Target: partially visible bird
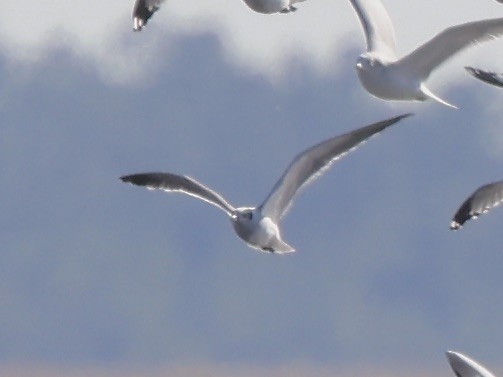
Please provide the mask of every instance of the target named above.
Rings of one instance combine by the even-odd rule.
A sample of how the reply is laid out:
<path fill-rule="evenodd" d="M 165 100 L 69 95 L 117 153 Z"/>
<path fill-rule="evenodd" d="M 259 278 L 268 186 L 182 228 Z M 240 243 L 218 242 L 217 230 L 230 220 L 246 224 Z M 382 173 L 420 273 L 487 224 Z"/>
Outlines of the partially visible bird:
<path fill-rule="evenodd" d="M 287 13 L 298 10 L 294 5 L 295 4 L 306 0 L 243 0 L 248 7 L 255 11 L 259 13 L 269 14 L 276 13 Z"/>
<path fill-rule="evenodd" d="M 477 43 L 481 43 L 503 35 L 503 18 L 489 19 L 449 27 L 421 46 L 401 59 L 397 58 L 396 54 L 394 28 L 387 12 L 380 0 L 349 0 L 357 14 L 364 31 L 367 45 L 367 51 L 359 56 L 356 66 L 358 76 L 362 84 L 367 91 L 376 97 L 387 100 L 420 101 L 431 99 L 451 107 L 455 107 L 435 95 L 426 87 L 425 82 L 435 69 L 458 52 Z"/>
<path fill-rule="evenodd" d="M 306 0 L 243 0 L 246 5 L 251 9 L 259 13 L 267 14 L 278 13 L 289 13 L 297 10 L 296 3 L 302 2 Z M 133 31 L 141 31 L 155 12 L 158 11 L 161 5 L 166 0 L 136 0 L 134 5 L 132 17 L 133 19 Z"/>
<path fill-rule="evenodd" d="M 457 377 L 495 377 L 493 374 L 480 364 L 474 360 L 463 354 L 459 352 L 451 351 L 447 351 L 446 354 L 447 357 L 452 369 Z"/>
<path fill-rule="evenodd" d="M 486 213 L 491 209 L 501 204 L 503 200 L 503 181 L 499 181 L 481 186 L 465 200 L 456 212 L 451 222 L 450 227 L 452 230 L 456 230 L 463 226 L 464 223 L 472 218 L 476 218 L 482 214 Z"/>
<path fill-rule="evenodd" d="M 493 72 L 485 71 L 481 69 L 470 67 L 465 67 L 468 73 L 469 73 L 476 78 L 487 83 L 494 85 L 494 86 L 503 87 L 503 74 L 498 74 Z"/>
<path fill-rule="evenodd" d="M 140 31 L 146 25 L 148 21 L 156 11 L 158 11 L 161 5 L 165 0 L 136 0 L 134 6 L 132 15 L 133 21 L 133 31 Z"/>
<path fill-rule="evenodd" d="M 282 240 L 279 223 L 291 204 L 295 195 L 299 189 L 328 169 L 333 162 L 355 148 L 365 140 L 411 114 L 407 114 L 379 122 L 327 140 L 308 149 L 296 156 L 262 204 L 256 207 L 244 207 L 236 208 L 230 204 L 219 194 L 190 177 L 168 173 L 143 173 L 123 176 L 119 179 L 125 182 L 153 189 L 159 189 L 169 192 L 181 192 L 203 200 L 218 207 L 227 214 L 237 235 L 251 247 L 260 250 L 279 254 L 293 252 L 294 248 Z"/>

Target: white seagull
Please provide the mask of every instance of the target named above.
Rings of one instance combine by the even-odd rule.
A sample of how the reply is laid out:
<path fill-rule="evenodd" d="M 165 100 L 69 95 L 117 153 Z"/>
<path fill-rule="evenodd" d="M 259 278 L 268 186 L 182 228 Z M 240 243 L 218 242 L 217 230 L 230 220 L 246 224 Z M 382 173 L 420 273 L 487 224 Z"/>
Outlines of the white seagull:
<path fill-rule="evenodd" d="M 159 189 L 169 192 L 181 192 L 203 200 L 218 207 L 228 215 L 235 231 L 240 238 L 253 248 L 263 251 L 281 254 L 295 251 L 292 247 L 282 240 L 279 225 L 280 220 L 284 216 L 296 193 L 300 188 L 327 170 L 334 161 L 340 158 L 365 140 L 411 114 L 405 114 L 400 116 L 379 122 L 327 140 L 308 149 L 297 155 L 277 182 L 263 203 L 257 207 L 244 207 L 236 208 L 230 204 L 219 194 L 190 177 L 168 173 L 143 173 L 123 176 L 119 179 L 125 182 L 153 189 Z"/>
<path fill-rule="evenodd" d="M 140 31 L 144 27 L 155 12 L 159 9 L 161 5 L 165 0 L 136 0 L 133 9 L 132 17 L 133 19 L 133 31 Z"/>
<path fill-rule="evenodd" d="M 259 13 L 267 14 L 280 13 L 289 13 L 297 10 L 296 4 L 306 0 L 243 0 L 246 5 L 251 9 Z M 144 27 L 155 12 L 159 10 L 160 7 L 166 0 L 136 0 L 133 8 L 133 12 L 132 16 L 133 20 L 133 31 L 139 31 Z"/>
<path fill-rule="evenodd" d="M 430 98 L 450 107 L 454 107 L 431 92 L 424 83 L 435 69 L 458 52 L 469 46 L 503 35 L 503 18 L 489 19 L 454 26 L 446 29 L 401 59 L 396 57 L 395 39 L 393 26 L 387 11 L 379 0 L 349 0 L 357 14 L 365 33 L 367 52 L 359 56 L 356 66 L 358 76 L 365 89 L 374 96 L 386 100 L 423 101 Z"/>
<path fill-rule="evenodd" d="M 503 87 L 503 74 L 499 74 L 492 72 L 486 71 L 481 69 L 470 67 L 465 67 L 466 70 L 474 77 L 480 80 L 498 87 Z"/>
<path fill-rule="evenodd" d="M 484 367 L 472 359 L 465 355 L 461 353 L 452 351 L 447 351 L 446 354 L 447 357 L 452 369 L 457 377 L 496 377 Z"/>
<path fill-rule="evenodd" d="M 499 205 L 503 202 L 503 181 L 499 181 L 484 185 L 480 187 L 469 197 L 464 201 L 455 214 L 451 222 L 450 227 L 452 230 L 456 230 L 463 226 L 466 221 L 486 213 L 491 209 Z"/>

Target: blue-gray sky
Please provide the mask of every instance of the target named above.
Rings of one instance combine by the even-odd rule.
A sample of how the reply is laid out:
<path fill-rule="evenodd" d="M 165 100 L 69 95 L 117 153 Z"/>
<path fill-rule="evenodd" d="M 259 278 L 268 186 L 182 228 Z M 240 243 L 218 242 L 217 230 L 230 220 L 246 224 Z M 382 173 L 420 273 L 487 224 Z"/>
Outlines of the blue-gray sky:
<path fill-rule="evenodd" d="M 487 68 L 503 67 L 500 40 L 480 47 L 480 54 L 466 53 L 452 60 L 432 78 L 431 89 L 461 109 L 452 110 L 433 103 L 387 103 L 369 96 L 361 87 L 352 68 L 363 45 L 360 27 L 349 3 L 309 0 L 293 15 L 259 16 L 238 2 L 202 12 L 193 0 L 179 6 L 169 1 L 141 34 L 132 34 L 127 2 L 111 1 L 94 20 L 83 22 L 87 1 L 53 15 L 51 9 L 19 37 L 13 33 L 21 22 L 14 6 L 0 16 L 0 29 L 9 37 L 0 42 L 0 181 L 2 188 L 0 211 L 1 260 L 0 269 L 0 368 L 8 372 L 13 364 L 27 369 L 12 375 L 37 375 L 30 366 L 47 365 L 57 371 L 70 367 L 100 368 L 104 365 L 124 371 L 180 366 L 225 374 L 220 365 L 234 365 L 243 376 L 270 365 L 269 375 L 281 375 L 281 365 L 316 365 L 321 375 L 367 367 L 411 371 L 418 367 L 450 373 L 442 352 L 453 347 L 474 356 L 496 371 L 503 347 L 501 324 L 503 311 L 501 233 L 503 215 L 498 209 L 456 233 L 449 231 L 450 218 L 463 199 L 481 183 L 503 179 L 502 120 L 503 91 L 476 81 L 464 73 L 462 66 L 474 62 Z M 340 161 L 299 195 L 283 224 L 283 238 L 298 250 L 290 256 L 269 256 L 250 249 L 236 237 L 223 213 L 188 196 L 152 192 L 120 183 L 121 174 L 156 170 L 187 174 L 218 190 L 235 205 L 258 205 L 295 154 L 320 140 L 411 110 L 417 114 L 386 131 Z M 491 0 L 474 8 L 468 0 L 443 22 L 437 13 L 438 1 L 411 1 L 411 9 L 404 9 L 401 1 L 384 3 L 397 19 L 397 38 L 406 49 L 430 37 L 451 23 L 493 16 L 503 8 Z M 413 33 L 406 26 L 415 22 L 420 5 L 433 14 L 426 27 Z M 294 29 L 294 44 L 285 43 L 285 28 L 302 25 L 311 31 L 311 39 Z M 243 31 L 256 29 L 273 33 L 248 38 Z M 39 5 L 24 13 L 28 26 Z M 320 33 L 325 26 L 333 35 L 324 39 Z M 101 26 L 110 16 L 110 29 Z M 227 16 L 235 11 L 239 22 Z"/>

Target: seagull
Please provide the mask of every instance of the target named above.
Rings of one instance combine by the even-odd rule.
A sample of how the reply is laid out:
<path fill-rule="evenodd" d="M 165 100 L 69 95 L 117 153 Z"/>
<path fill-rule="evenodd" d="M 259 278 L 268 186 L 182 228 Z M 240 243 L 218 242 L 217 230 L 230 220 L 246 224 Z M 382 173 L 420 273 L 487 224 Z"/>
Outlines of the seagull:
<path fill-rule="evenodd" d="M 496 377 L 484 367 L 472 359 L 465 355 L 461 353 L 452 351 L 447 351 L 446 354 L 447 357 L 452 369 L 457 377 Z"/>
<path fill-rule="evenodd" d="M 292 247 L 282 240 L 279 225 L 280 220 L 286 213 L 297 191 L 329 168 L 332 163 L 340 158 L 370 137 L 382 131 L 393 124 L 413 114 L 405 114 L 379 122 L 327 140 L 313 146 L 297 155 L 277 182 L 263 203 L 256 207 L 244 207 L 236 208 L 219 194 L 190 177 L 176 174 L 155 172 L 127 175 L 119 178 L 124 182 L 153 189 L 159 189 L 168 192 L 181 192 L 200 199 L 214 205 L 224 211 L 229 217 L 236 234 L 251 247 L 261 251 L 281 254 L 296 251 Z"/>
<path fill-rule="evenodd" d="M 376 97 L 387 100 L 416 101 L 422 101 L 432 99 L 446 106 L 455 107 L 435 95 L 425 86 L 425 82 L 435 69 L 458 52 L 476 43 L 481 43 L 503 34 L 503 18 L 489 19 L 449 27 L 424 44 L 399 60 L 396 55 L 394 29 L 387 11 L 379 0 L 349 0 L 356 12 L 365 33 L 367 51 L 359 56 L 356 66 L 358 77 L 363 86 L 368 92 Z"/>
<path fill-rule="evenodd" d="M 464 201 L 455 214 L 451 222 L 450 227 L 452 230 L 456 230 L 463 226 L 464 223 L 470 219 L 475 218 L 482 214 L 486 213 L 491 209 L 497 206 L 503 202 L 503 181 L 499 181 L 484 185 L 480 187 L 469 197 Z"/>
<path fill-rule="evenodd" d="M 305 1 L 306 0 L 243 0 L 248 7 L 253 10 L 259 13 L 267 14 L 280 13 L 289 13 L 297 10 L 297 7 L 294 6 L 294 4 Z"/>
<path fill-rule="evenodd" d="M 165 0 L 136 0 L 134 5 L 132 17 L 133 19 L 133 31 L 141 31 L 148 21 L 156 11 L 158 11 L 161 5 Z"/>
<path fill-rule="evenodd" d="M 480 80 L 485 82 L 499 87 L 503 87 L 503 74 L 499 74 L 492 72 L 486 71 L 479 69 L 471 67 L 465 67 L 465 68 L 471 75 Z"/>

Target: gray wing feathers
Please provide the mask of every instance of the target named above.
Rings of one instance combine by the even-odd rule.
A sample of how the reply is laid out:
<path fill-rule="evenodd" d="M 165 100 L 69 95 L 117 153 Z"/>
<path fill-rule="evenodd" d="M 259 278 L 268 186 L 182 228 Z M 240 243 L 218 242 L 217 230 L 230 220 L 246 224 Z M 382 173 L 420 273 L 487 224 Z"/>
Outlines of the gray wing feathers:
<path fill-rule="evenodd" d="M 471 75 L 480 80 L 485 82 L 499 87 L 503 87 L 503 74 L 499 74 L 492 72 L 486 71 L 479 69 L 471 67 L 465 67 L 465 68 Z"/>
<path fill-rule="evenodd" d="M 455 374 L 459 377 L 494 377 L 494 374 L 492 373 L 482 365 L 471 358 L 461 353 L 452 351 L 447 351 L 446 353 L 449 363 Z"/>
<path fill-rule="evenodd" d="M 379 0 L 350 0 L 350 2 L 357 14 L 365 34 L 367 47 L 367 51 L 372 52 L 376 52 L 383 56 L 386 56 L 390 58 L 395 58 L 396 52 L 396 46 L 393 26 L 390 18 L 385 8 Z"/>
<path fill-rule="evenodd" d="M 283 175 L 277 182 L 269 195 L 260 208 L 264 216 L 270 217 L 274 221 L 279 220 L 286 212 L 296 192 L 303 186 L 321 174 L 330 167 L 331 163 L 340 158 L 370 137 L 411 114 L 406 114 L 367 126 L 334 138 L 327 140 L 308 149 L 297 156 L 289 166 Z"/>
<path fill-rule="evenodd" d="M 451 230 L 457 230 L 467 221 L 472 218 L 476 218 L 480 215 L 501 204 L 503 200 L 503 181 L 492 183 L 479 187 L 469 198 L 464 201 L 457 211 L 452 220 L 450 226 Z"/>
<path fill-rule="evenodd" d="M 149 189 L 158 189 L 170 192 L 182 192 L 189 195 L 203 200 L 220 208 L 230 216 L 232 216 L 234 209 L 223 197 L 190 177 L 166 173 L 160 173 L 154 172 L 152 173 L 143 173 L 124 176 L 120 177 L 121 181 L 137 185 L 146 187 Z"/>
<path fill-rule="evenodd" d="M 503 18 L 490 19 L 457 25 L 446 29 L 408 55 L 396 62 L 408 72 L 411 72 L 425 79 L 429 76 L 432 70 L 463 49 L 471 45 L 482 43 L 500 36 L 503 34 Z"/>

